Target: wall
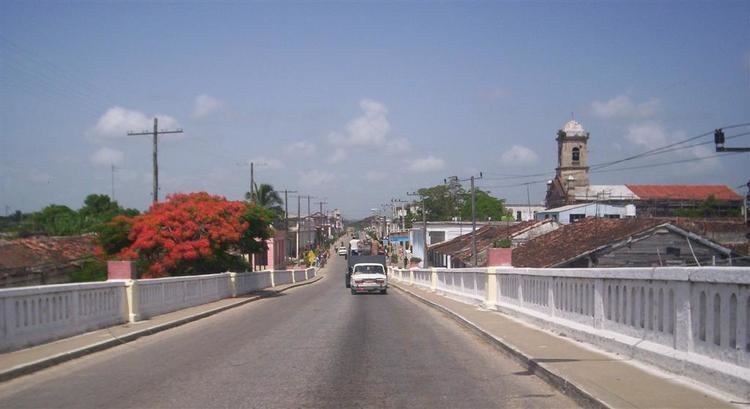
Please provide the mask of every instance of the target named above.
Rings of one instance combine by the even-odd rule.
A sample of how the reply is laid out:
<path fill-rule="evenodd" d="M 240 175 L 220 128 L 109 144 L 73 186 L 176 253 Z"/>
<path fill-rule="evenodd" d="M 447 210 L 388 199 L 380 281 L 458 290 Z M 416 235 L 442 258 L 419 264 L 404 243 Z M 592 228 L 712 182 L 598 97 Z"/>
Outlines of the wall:
<path fill-rule="evenodd" d="M 559 223 L 564 224 L 570 224 L 570 214 L 582 214 L 586 217 L 606 217 L 609 215 L 616 215 L 620 218 L 626 218 L 626 210 L 625 205 L 619 206 L 615 206 L 602 203 L 592 203 L 571 208 L 565 207 L 564 210 L 558 211 L 552 209 L 537 213 L 536 217 L 538 220 L 542 220 L 546 217 L 552 218 L 556 217 Z"/>
<path fill-rule="evenodd" d="M 53 285 L 7 289 L 0 289 L 0 353 L 35 345 L 119 324 L 147 319 L 157 315 L 245 294 L 264 288 L 304 281 L 315 277 L 316 270 L 311 268 L 304 270 L 268 271 L 240 273 L 231 272 L 207 275 L 135 280 L 115 280 L 107 282 Z"/>
<path fill-rule="evenodd" d="M 578 269 L 527 269 L 505 268 L 473 269 L 434 269 L 422 271 L 417 279 L 418 270 L 390 270 L 391 278 L 434 291 L 451 298 L 497 310 L 540 326 L 659 367 L 750 399 L 750 268 L 732 267 L 666 267 L 662 268 Z"/>

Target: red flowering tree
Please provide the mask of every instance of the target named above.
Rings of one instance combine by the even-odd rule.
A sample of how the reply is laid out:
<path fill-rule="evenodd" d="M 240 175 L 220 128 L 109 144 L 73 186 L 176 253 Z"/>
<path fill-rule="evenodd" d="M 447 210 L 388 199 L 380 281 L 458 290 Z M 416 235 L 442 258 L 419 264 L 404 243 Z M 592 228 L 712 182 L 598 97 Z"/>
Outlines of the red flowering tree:
<path fill-rule="evenodd" d="M 166 201 L 152 205 L 150 212 L 134 217 L 128 236 L 129 244 L 120 251 L 120 257 L 138 260 L 145 278 L 202 273 L 212 269 L 225 268 L 230 264 L 239 262 L 239 256 L 231 255 L 229 250 L 238 249 L 242 237 L 250 227 L 250 223 L 244 215 L 249 211 L 248 204 L 236 201 L 229 201 L 222 197 L 201 192 L 197 193 L 169 195 Z"/>

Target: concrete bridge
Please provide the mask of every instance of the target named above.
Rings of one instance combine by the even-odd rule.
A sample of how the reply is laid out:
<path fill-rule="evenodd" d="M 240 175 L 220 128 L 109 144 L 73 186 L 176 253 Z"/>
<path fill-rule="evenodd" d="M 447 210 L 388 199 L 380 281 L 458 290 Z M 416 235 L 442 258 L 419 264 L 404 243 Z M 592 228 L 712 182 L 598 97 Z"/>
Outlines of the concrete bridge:
<path fill-rule="evenodd" d="M 0 372 L 28 366 L 0 384 L 0 407 L 419 407 L 733 407 L 749 401 L 750 307 L 750 268 L 678 268 L 595 270 L 468 269 L 390 270 L 393 289 L 388 295 L 352 295 L 343 287 L 344 257 L 334 257 L 324 269 L 251 273 L 225 273 L 208 276 L 36 287 L 0 291 Z M 65 360 L 65 347 L 86 352 L 87 343 L 105 338 L 114 340 L 108 349 Z M 147 336 L 131 337 L 119 335 L 151 328 L 172 328 Z M 56 362 L 33 366 L 54 351 Z"/>

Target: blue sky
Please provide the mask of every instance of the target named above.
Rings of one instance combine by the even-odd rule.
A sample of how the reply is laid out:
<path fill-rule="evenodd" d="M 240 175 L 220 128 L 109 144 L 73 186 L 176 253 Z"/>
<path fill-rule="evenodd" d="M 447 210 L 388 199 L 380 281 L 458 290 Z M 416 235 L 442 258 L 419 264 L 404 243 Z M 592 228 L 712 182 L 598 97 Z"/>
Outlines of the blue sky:
<path fill-rule="evenodd" d="M 417 188 L 437 184 L 450 175 L 466 176 L 481 171 L 488 175 L 555 173 L 555 133 L 573 114 L 591 134 L 590 163 L 597 163 L 624 157 L 724 126 L 750 121 L 750 2 L 425 2 L 301 3 L 13 2 L 0 2 L 0 206 L 31 211 L 53 202 L 78 208 L 86 194 L 111 192 L 110 164 L 116 164 L 115 196 L 123 205 L 145 209 L 150 201 L 151 144 L 147 137 L 126 137 L 125 131 L 146 128 L 155 114 L 164 126 L 184 128 L 182 137 L 165 138 L 160 145 L 161 194 L 202 189 L 238 200 L 248 188 L 250 159 L 267 164 L 256 169 L 257 180 L 319 197 L 351 217 L 365 216 L 370 209 Z M 669 166 L 591 174 L 592 183 L 720 183 L 735 187 L 750 178 L 750 154 L 683 162 Z M 526 202 L 526 187 L 512 185 L 547 177 L 481 181 L 481 185 L 512 202 Z M 623 164 L 629 167 L 713 156 L 711 144 Z M 531 185 L 531 201 L 543 200 L 544 183 Z M 750 146 L 750 136 L 733 138 L 732 145 Z M 749 127 L 736 129 L 726 135 L 750 131 Z"/>

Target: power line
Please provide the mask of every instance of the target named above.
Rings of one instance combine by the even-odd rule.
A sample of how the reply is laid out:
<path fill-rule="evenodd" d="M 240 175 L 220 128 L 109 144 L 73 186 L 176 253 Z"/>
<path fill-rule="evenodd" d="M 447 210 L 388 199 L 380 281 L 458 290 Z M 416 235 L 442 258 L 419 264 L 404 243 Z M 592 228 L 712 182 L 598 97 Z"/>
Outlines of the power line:
<path fill-rule="evenodd" d="M 707 136 L 713 135 L 714 131 L 710 131 L 697 135 L 672 143 L 620 159 L 612 161 L 595 164 L 590 166 L 593 174 L 595 170 L 601 169 L 629 161 L 651 156 L 672 152 L 697 146 L 713 143 L 713 140 L 684 146 L 679 146 Z M 497 177 L 486 177 L 487 180 L 501 180 L 522 179 L 549 175 L 549 172 L 539 172 L 541 173 L 526 174 L 522 175 L 518 174 L 496 174 Z M 721 129 L 732 129 L 750 126 L 750 123 L 741 123 L 721 127 Z M 727 137 L 726 139 L 731 139 L 738 138 L 743 136 L 750 135 L 749 131 Z M 514 184 L 511 186 L 522 186 L 523 184 Z"/>

